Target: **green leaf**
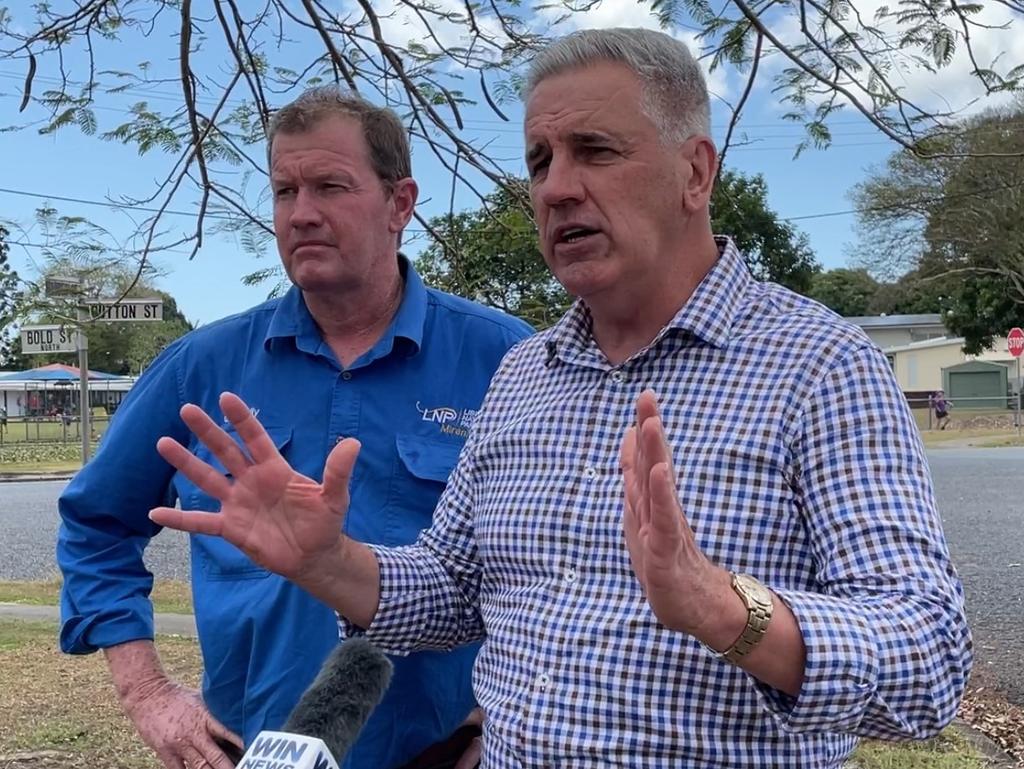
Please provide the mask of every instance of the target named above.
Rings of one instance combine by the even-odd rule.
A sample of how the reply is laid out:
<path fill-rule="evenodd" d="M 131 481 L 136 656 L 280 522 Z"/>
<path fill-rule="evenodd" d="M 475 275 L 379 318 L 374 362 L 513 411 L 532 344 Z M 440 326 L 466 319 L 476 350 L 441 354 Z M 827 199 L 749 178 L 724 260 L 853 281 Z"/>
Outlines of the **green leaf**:
<path fill-rule="evenodd" d="M 97 122 L 94 114 L 92 110 L 83 107 L 79 109 L 76 114 L 76 120 L 83 133 L 90 135 L 94 135 L 97 129 Z"/>

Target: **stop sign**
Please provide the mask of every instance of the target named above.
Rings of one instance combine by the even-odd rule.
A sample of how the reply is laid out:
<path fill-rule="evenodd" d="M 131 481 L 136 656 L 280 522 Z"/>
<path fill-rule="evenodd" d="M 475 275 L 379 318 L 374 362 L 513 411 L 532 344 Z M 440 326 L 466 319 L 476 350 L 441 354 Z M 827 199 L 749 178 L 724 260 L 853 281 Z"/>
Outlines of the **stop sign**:
<path fill-rule="evenodd" d="M 1008 349 L 1011 355 L 1018 358 L 1024 351 L 1024 331 L 1019 327 L 1015 327 L 1008 332 L 1007 339 Z"/>

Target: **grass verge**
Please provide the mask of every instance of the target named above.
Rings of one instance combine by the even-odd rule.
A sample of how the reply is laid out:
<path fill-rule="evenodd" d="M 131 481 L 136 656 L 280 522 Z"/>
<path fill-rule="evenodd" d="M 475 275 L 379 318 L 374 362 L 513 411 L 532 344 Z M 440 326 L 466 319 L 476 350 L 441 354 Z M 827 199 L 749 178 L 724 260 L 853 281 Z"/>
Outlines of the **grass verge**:
<path fill-rule="evenodd" d="M 0 581 L 0 602 L 33 605 L 59 605 L 60 579 L 42 581 Z M 191 614 L 193 610 L 190 586 L 186 582 L 166 580 L 156 580 L 151 596 L 155 611 L 160 613 Z"/>
<path fill-rule="evenodd" d="M 41 462 L 20 462 L 0 463 L 0 474 L 25 475 L 31 475 L 55 473 L 67 473 L 72 474 L 81 469 L 81 460 L 69 460 L 67 461 Z"/>
<path fill-rule="evenodd" d="M 131 724 L 121 711 L 112 688 L 103 655 L 73 656 L 61 655 L 57 650 L 55 626 L 49 623 L 33 623 L 14 620 L 0 620 L 0 766 L 16 769 L 67 769 L 81 767 L 95 769 L 159 769 L 160 764 L 136 735 Z M 200 665 L 198 648 L 194 640 L 162 636 L 158 642 L 165 665 L 178 680 L 193 686 L 198 685 Z"/>
<path fill-rule="evenodd" d="M 103 657 L 99 654 L 82 657 L 63 656 L 55 649 L 55 629 L 52 624 L 0 619 L 0 766 L 20 769 L 159 769 L 159 764 L 134 733 L 133 727 L 121 712 L 112 689 Z M 859 769 L 982 769 L 986 765 L 966 740 L 951 730 L 935 741 L 903 745 L 865 742 L 853 756 Z M 201 666 L 197 644 L 193 640 L 163 636 L 157 640 L 166 669 L 176 680 L 197 687 Z M 33 759 L 20 762 L 10 756 L 20 754 L 35 755 Z"/>
<path fill-rule="evenodd" d="M 924 742 L 893 744 L 870 741 L 863 741 L 853 756 L 858 769 L 984 769 L 988 764 L 974 749 L 963 736 L 950 728 L 936 739 Z"/>

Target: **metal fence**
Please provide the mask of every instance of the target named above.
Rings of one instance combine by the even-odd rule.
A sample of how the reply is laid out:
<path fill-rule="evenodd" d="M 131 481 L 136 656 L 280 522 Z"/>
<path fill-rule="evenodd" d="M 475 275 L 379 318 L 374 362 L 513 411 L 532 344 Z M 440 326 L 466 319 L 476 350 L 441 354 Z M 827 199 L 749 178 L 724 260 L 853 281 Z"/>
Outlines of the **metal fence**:
<path fill-rule="evenodd" d="M 949 416 L 945 429 L 968 430 L 1001 430 L 1010 431 L 1021 428 L 1024 419 L 1021 415 L 1022 398 L 1020 394 L 1009 394 L 1004 397 L 987 396 L 947 398 L 946 402 Z M 907 399 L 919 428 L 926 430 L 940 429 L 931 400 L 926 396 L 908 394 Z"/>
<path fill-rule="evenodd" d="M 0 446 L 20 443 L 43 444 L 71 444 L 80 443 L 82 438 L 80 417 L 72 415 L 58 415 L 35 417 L 10 417 L 6 419 L 0 419 Z M 95 409 L 90 418 L 91 436 L 94 441 L 99 439 L 109 424 L 110 418 L 103 409 Z"/>

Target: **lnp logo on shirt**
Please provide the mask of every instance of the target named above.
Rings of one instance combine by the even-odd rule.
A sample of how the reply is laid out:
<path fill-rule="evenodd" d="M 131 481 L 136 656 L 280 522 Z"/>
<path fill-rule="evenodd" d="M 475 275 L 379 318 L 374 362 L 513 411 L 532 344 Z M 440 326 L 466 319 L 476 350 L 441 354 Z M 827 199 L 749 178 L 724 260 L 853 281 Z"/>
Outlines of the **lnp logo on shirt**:
<path fill-rule="evenodd" d="M 416 407 L 421 416 L 422 421 L 438 424 L 440 432 L 467 438 L 478 410 L 468 409 L 459 410 L 449 406 L 423 407 L 417 400 Z"/>
<path fill-rule="evenodd" d="M 258 417 L 260 410 L 259 408 L 251 407 L 247 410 L 249 410 L 253 417 Z M 222 418 L 225 424 L 229 424 L 231 422 L 225 414 Z"/>

